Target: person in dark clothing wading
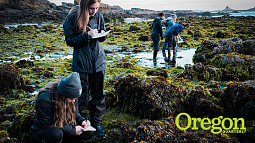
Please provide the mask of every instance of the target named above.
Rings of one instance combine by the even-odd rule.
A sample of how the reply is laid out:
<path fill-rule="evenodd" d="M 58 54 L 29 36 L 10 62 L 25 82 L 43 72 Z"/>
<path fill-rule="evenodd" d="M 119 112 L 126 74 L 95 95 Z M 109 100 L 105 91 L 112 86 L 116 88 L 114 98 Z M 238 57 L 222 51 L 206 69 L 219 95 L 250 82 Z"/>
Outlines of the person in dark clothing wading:
<path fill-rule="evenodd" d="M 162 25 L 162 21 L 165 17 L 165 14 L 162 12 L 157 15 L 159 16 L 155 18 L 152 25 L 153 29 L 151 35 L 151 37 L 153 41 L 153 60 L 155 61 L 157 57 L 157 52 L 159 51 L 160 41 L 160 37 L 162 41 L 163 39 L 163 34 Z"/>
<path fill-rule="evenodd" d="M 166 41 L 164 41 L 168 43 L 168 58 L 170 61 L 171 53 L 171 49 L 174 47 L 176 47 L 176 41 L 175 36 L 179 35 L 179 33 L 183 31 L 183 29 L 189 30 L 190 28 L 190 24 L 186 23 L 179 23 L 181 24 L 176 24 L 170 27 L 167 33 Z M 173 54 L 174 52 L 174 56 L 176 56 L 176 49 L 174 49 Z"/>
<path fill-rule="evenodd" d="M 82 89 L 79 75 L 76 71 L 70 75 L 64 78 L 59 82 L 59 81 L 51 83 L 41 89 L 36 97 L 36 101 L 35 108 L 37 114 L 31 132 L 30 143 L 40 143 L 44 142 L 49 143 L 57 143 L 64 142 L 68 143 L 77 140 L 87 140 L 92 138 L 95 132 L 93 131 L 89 131 L 83 132 L 81 128 L 88 128 L 90 125 L 90 121 L 85 119 L 79 113 L 78 108 L 77 97 L 81 96 Z"/>
<path fill-rule="evenodd" d="M 72 8 L 67 16 L 63 25 L 65 37 L 65 40 L 68 46 L 74 47 L 72 66 L 71 70 L 80 74 L 81 83 L 82 87 L 82 94 L 79 100 L 79 107 L 80 113 L 84 118 L 86 115 L 87 106 L 90 111 L 90 118 L 91 124 L 96 130 L 96 134 L 100 136 L 105 136 L 105 131 L 101 127 L 101 123 L 105 114 L 106 106 L 105 101 L 105 97 L 103 93 L 104 85 L 104 72 L 106 68 L 106 63 L 104 50 L 99 43 L 105 41 L 105 37 L 94 39 L 91 38 L 99 33 L 105 33 L 105 24 L 103 16 L 98 10 L 101 0 L 80 0 L 80 4 Z M 91 93 L 92 98 L 89 102 L 89 93 Z"/>

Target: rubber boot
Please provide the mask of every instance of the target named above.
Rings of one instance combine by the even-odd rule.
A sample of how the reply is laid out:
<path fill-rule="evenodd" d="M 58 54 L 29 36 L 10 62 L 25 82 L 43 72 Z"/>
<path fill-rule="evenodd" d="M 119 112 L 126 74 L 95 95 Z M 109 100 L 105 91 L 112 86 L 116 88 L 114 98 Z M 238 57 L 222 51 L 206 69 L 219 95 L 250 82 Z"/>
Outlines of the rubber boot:
<path fill-rule="evenodd" d="M 157 56 L 157 52 L 155 50 L 153 53 L 153 60 L 156 60 Z"/>
<path fill-rule="evenodd" d="M 171 54 L 171 48 L 169 48 L 168 51 L 168 60 L 170 60 Z"/>
<path fill-rule="evenodd" d="M 99 126 L 93 126 L 96 130 L 95 134 L 101 137 L 105 136 L 105 131 Z"/>
<path fill-rule="evenodd" d="M 176 47 L 173 47 L 173 56 L 176 57 Z"/>
<path fill-rule="evenodd" d="M 166 55 L 165 51 L 162 51 L 163 57 L 166 57 Z"/>

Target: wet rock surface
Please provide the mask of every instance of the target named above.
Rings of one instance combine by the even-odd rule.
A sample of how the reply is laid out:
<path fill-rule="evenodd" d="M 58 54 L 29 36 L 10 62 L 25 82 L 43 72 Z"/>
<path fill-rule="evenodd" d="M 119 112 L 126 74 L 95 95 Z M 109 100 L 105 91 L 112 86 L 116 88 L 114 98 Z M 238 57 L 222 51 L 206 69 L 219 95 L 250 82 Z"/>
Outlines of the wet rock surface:
<path fill-rule="evenodd" d="M 220 104 L 218 99 L 211 95 L 210 92 L 204 90 L 203 87 L 204 86 L 198 86 L 198 87 L 190 92 L 185 98 L 184 105 L 186 113 L 190 113 L 188 114 L 194 117 L 198 117 L 205 116 L 210 118 L 217 117 L 223 114 L 223 108 L 218 104 Z"/>
<path fill-rule="evenodd" d="M 8 91 L 8 90 L 12 89 L 16 89 L 20 87 L 20 86 L 24 84 L 23 82 L 23 78 L 21 76 L 21 71 L 16 65 L 9 63 L 4 64 L 0 65 L 0 80 L 1 78 L 0 87 L 0 92 Z"/>
<path fill-rule="evenodd" d="M 220 98 L 220 102 L 224 104 L 221 105 L 223 106 L 226 113 L 229 117 L 233 117 L 238 118 L 236 117 L 243 118 L 246 120 L 253 120 L 255 117 L 254 113 L 253 112 L 255 109 L 254 102 L 255 104 L 255 92 L 254 79 L 253 81 L 241 82 L 229 82 L 223 94 L 221 94 Z"/>
<path fill-rule="evenodd" d="M 229 74 L 231 74 L 235 76 L 238 80 L 242 81 L 250 79 L 254 79 L 255 75 L 254 71 L 255 67 L 254 68 L 255 63 L 254 52 L 255 48 L 254 44 L 254 40 L 247 41 L 243 42 L 239 39 L 238 38 L 234 38 L 232 39 L 222 40 L 217 42 L 213 41 L 203 41 L 200 48 L 197 49 L 196 53 L 193 58 L 193 62 L 197 63 L 201 62 L 204 64 L 208 64 L 216 67 L 217 68 L 223 68 L 227 70 Z"/>
<path fill-rule="evenodd" d="M 180 77 L 194 79 L 196 79 L 204 81 L 208 81 L 212 80 L 223 81 L 237 80 L 237 77 L 233 74 L 232 74 L 225 69 L 223 68 L 219 68 L 209 65 L 205 65 L 201 63 L 196 63 L 198 64 L 191 65 L 189 64 L 185 65 L 185 71 L 180 75 L 178 76 Z"/>
<path fill-rule="evenodd" d="M 137 77 L 130 75 L 119 80 L 115 86 L 116 93 L 119 98 L 118 106 L 122 107 L 124 112 L 133 114 L 142 118 L 151 119 L 158 119 L 172 115 L 181 112 L 182 108 L 182 104 L 181 99 L 183 99 L 186 94 L 184 90 L 180 87 L 169 84 L 163 81 L 158 81 L 151 79 L 143 80 Z"/>
<path fill-rule="evenodd" d="M 182 131 L 178 129 L 174 123 L 173 119 L 169 118 L 167 119 L 158 121 L 144 120 L 140 122 L 137 123 L 132 127 L 124 122 L 120 120 L 111 122 L 108 126 L 107 129 L 107 133 L 109 136 L 109 142 L 113 142 L 117 140 L 123 142 L 173 142 L 176 135 L 177 135 L 183 132 Z"/>

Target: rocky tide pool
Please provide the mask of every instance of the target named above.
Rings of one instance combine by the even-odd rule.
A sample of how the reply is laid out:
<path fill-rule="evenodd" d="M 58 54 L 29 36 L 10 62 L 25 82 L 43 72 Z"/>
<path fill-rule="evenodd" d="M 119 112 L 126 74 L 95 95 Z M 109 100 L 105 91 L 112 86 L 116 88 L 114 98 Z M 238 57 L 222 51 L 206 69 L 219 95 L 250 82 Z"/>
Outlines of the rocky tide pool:
<path fill-rule="evenodd" d="M 191 24 L 191 29 L 180 34 L 185 42 L 178 46 L 176 58 L 172 55 L 168 61 L 159 51 L 156 62 L 152 60 L 152 41 L 150 35 L 152 21 L 147 21 L 124 23 L 107 23 L 106 28 L 111 31 L 106 40 L 102 44 L 106 55 L 107 65 L 105 72 L 105 89 L 107 110 L 102 125 L 106 132 L 105 138 L 93 137 L 90 142 L 196 142 L 254 142 L 255 130 L 255 118 L 254 114 L 255 106 L 255 33 L 254 24 L 255 17 L 204 17 L 190 16 L 177 19 L 177 23 L 187 22 Z M 57 23 L 46 24 L 32 24 L 12 26 L 7 27 L 1 24 L 0 43 L 0 80 L 0 136 L 2 142 L 21 142 L 25 143 L 29 141 L 30 130 L 36 116 L 34 97 L 36 92 L 50 82 L 57 81 L 71 73 L 72 49 L 66 45 L 62 25 Z M 188 130 L 181 130 L 178 126 L 184 127 L 188 124 L 188 119 L 184 117 L 180 119 L 177 127 L 175 120 L 180 113 L 186 113 L 193 118 L 206 118 L 211 119 L 220 117 L 229 118 L 244 118 L 246 133 L 225 133 L 214 134 L 209 130 L 203 130 L 200 126 L 202 122 L 197 121 L 199 130 L 186 129 Z M 226 124 L 225 131 L 231 124 Z M 164 41 L 159 44 L 161 49 Z M 238 127 L 243 124 L 238 123 Z"/>

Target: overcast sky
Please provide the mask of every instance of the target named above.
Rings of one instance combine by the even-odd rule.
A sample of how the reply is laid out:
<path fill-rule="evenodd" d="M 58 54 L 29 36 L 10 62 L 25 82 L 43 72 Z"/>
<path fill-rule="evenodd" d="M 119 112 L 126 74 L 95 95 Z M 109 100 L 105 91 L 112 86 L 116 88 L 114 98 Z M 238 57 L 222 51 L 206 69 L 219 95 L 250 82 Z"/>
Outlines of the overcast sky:
<path fill-rule="evenodd" d="M 108 4 L 112 6 L 113 5 L 118 5 L 123 8 L 125 9 L 138 8 L 156 10 L 222 10 L 227 6 L 228 6 L 233 9 L 239 10 L 253 8 L 255 5 L 255 0 L 101 0 L 102 3 Z M 49 1 L 61 6 L 61 2 L 73 3 L 75 1 L 73 0 L 49 0 Z"/>

